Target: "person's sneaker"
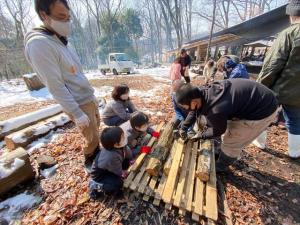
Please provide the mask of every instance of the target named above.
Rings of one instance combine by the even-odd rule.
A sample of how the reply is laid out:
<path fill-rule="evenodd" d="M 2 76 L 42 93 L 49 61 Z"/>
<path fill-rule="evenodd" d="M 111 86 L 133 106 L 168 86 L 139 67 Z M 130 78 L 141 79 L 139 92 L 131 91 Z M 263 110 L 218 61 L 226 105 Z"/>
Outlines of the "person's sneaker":
<path fill-rule="evenodd" d="M 103 184 L 101 183 L 96 182 L 92 180 L 91 180 L 89 184 L 89 191 L 90 189 L 89 194 L 91 199 L 95 200 L 101 198 L 105 196 L 105 193 L 103 188 Z"/>

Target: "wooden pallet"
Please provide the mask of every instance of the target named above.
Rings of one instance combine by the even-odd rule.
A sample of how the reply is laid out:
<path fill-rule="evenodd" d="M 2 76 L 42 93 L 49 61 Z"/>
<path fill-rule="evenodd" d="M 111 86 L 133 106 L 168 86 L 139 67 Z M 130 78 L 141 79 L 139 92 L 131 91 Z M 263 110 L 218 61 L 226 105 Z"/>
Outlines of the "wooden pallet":
<path fill-rule="evenodd" d="M 148 175 L 145 170 L 145 165 L 147 165 L 147 156 L 145 159 L 139 170 L 131 171 L 124 183 L 125 187 L 133 191 L 137 191 L 143 195 L 143 200 L 148 201 L 153 198 L 153 205 L 158 205 L 162 202 L 164 202 L 167 209 L 174 207 L 179 208 L 179 213 L 185 215 L 186 212 L 192 212 L 192 220 L 199 221 L 203 218 L 207 219 L 207 223 L 212 224 L 216 221 L 218 216 L 217 199 L 216 177 L 215 166 L 214 151 L 211 141 L 189 142 L 186 144 L 179 140 L 175 140 L 170 153 L 173 159 L 171 167 L 168 176 L 163 173 L 156 177 Z M 203 182 L 196 178 L 195 173 L 199 166 L 200 161 L 198 155 L 199 150 L 204 149 L 211 149 L 212 158 L 211 163 L 211 170 L 209 182 Z"/>

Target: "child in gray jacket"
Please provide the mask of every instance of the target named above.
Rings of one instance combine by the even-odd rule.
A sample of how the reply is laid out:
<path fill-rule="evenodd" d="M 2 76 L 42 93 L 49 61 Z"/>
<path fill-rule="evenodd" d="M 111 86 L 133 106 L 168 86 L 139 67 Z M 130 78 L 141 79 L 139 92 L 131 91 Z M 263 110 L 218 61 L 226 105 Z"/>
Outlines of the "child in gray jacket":
<path fill-rule="evenodd" d="M 129 97 L 129 88 L 126 84 L 122 84 L 117 86 L 113 88 L 112 96 L 113 100 L 109 102 L 108 103 L 105 107 L 101 115 L 101 119 L 102 118 L 104 123 L 108 126 L 118 126 L 123 123 L 129 120 L 132 113 L 136 111 L 136 109 Z"/>
<path fill-rule="evenodd" d="M 100 140 L 103 147 L 96 157 L 92 167 L 91 175 L 92 179 L 90 183 L 90 194 L 91 198 L 95 199 L 105 194 L 120 194 L 123 184 L 123 180 L 126 176 L 129 165 L 130 160 L 132 156 L 131 150 L 127 146 L 127 140 L 122 129 L 118 127 L 109 127 L 104 129 L 101 135 Z"/>
<path fill-rule="evenodd" d="M 149 134 L 154 137 L 159 138 L 159 133 L 153 130 L 149 125 L 149 117 L 145 114 L 142 112 L 137 111 L 132 114 L 130 120 L 124 123 L 120 126 L 124 132 L 126 137 L 127 137 L 128 143 L 129 148 L 133 150 L 132 151 L 133 157 L 136 157 L 140 152 L 149 153 L 151 149 L 151 148 L 147 146 L 141 146 L 143 137 L 147 134 Z"/>

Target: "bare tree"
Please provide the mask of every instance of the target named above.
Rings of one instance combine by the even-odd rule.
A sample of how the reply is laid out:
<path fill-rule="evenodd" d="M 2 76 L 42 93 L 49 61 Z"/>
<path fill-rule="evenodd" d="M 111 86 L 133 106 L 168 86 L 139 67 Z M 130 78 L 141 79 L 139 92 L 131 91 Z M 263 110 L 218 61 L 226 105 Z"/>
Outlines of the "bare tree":
<path fill-rule="evenodd" d="M 207 48 L 206 60 L 205 61 L 207 62 L 210 56 L 211 52 L 211 45 L 213 33 L 215 23 L 216 13 L 217 4 L 217 0 L 213 0 L 213 10 L 212 21 L 210 31 L 209 42 Z"/>
<path fill-rule="evenodd" d="M 29 16 L 30 6 L 31 3 L 30 0 L 18 0 L 12 1 L 8 0 L 4 0 L 4 6 L 7 10 L 12 18 L 13 19 L 16 32 L 16 40 L 18 41 L 22 41 L 24 37 L 24 33 L 28 32 L 27 31 L 27 27 L 26 18 L 30 17 Z"/>

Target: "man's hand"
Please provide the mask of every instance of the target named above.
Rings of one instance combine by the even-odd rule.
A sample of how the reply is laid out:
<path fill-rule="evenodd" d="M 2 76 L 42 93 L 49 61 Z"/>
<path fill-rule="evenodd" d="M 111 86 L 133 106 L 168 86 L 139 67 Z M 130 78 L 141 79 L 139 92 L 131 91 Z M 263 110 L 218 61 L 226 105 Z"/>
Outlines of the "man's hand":
<path fill-rule="evenodd" d="M 77 119 L 75 119 L 75 123 L 78 128 L 82 130 L 88 127 L 90 123 L 90 121 L 89 117 L 85 114 L 82 115 L 82 116 Z"/>
<path fill-rule="evenodd" d="M 189 139 L 193 141 L 197 141 L 201 139 L 202 139 L 202 132 L 199 132 L 197 133 L 192 137 Z"/>
<path fill-rule="evenodd" d="M 186 131 L 182 129 L 179 129 L 179 134 L 181 138 L 185 141 L 187 140 L 188 136 Z"/>

